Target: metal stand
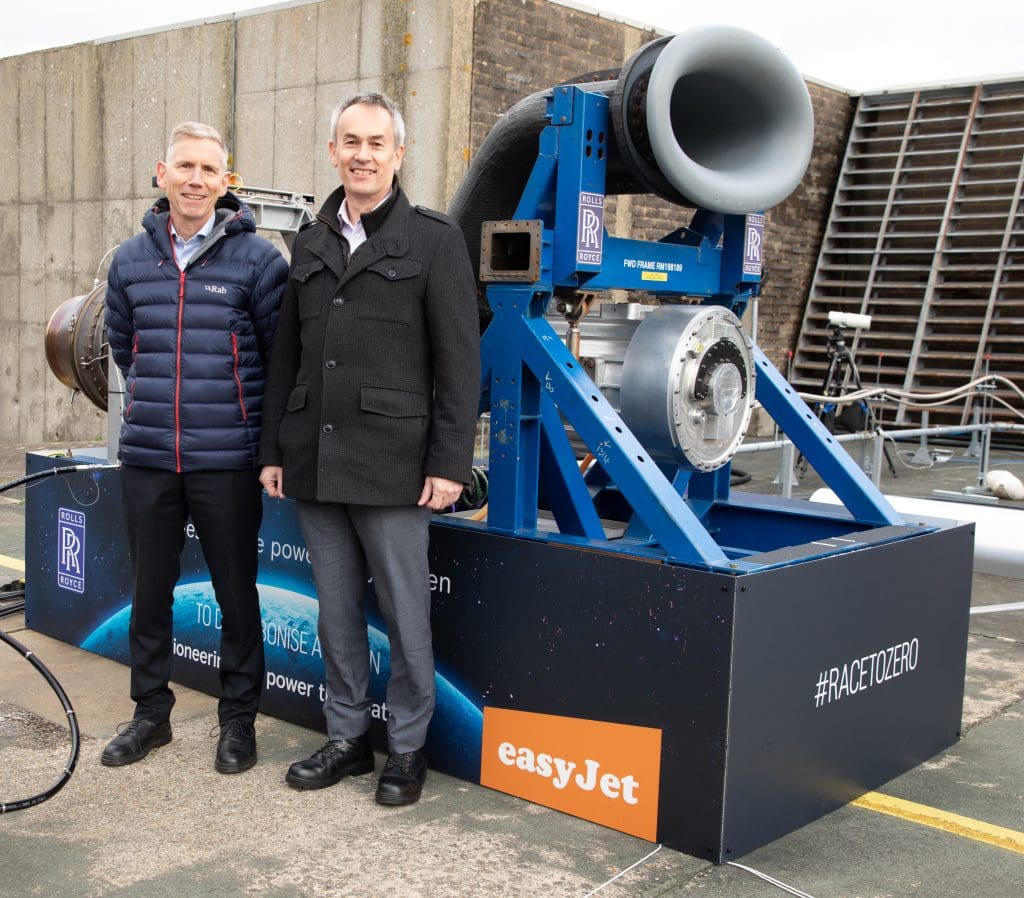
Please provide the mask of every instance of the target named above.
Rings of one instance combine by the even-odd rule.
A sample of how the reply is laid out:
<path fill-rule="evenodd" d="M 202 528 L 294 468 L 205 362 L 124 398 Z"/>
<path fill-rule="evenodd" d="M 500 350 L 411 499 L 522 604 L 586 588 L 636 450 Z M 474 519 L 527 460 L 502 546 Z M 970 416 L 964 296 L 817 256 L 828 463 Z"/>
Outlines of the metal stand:
<path fill-rule="evenodd" d="M 815 407 L 816 415 L 832 433 L 841 428 L 853 433 L 863 429 L 878 434 L 881 428 L 870 404 L 862 400 L 847 404 L 841 412 L 839 399 L 846 394 L 851 383 L 858 392 L 863 386 L 859 372 L 848 347 L 842 327 L 836 324 L 828 324 L 827 349 L 828 366 L 822 383 L 821 394 L 837 401 L 818 403 Z M 860 409 L 864 415 L 863 427 L 854 425 L 849 419 L 843 421 L 843 416 L 849 409 Z M 889 470 L 893 477 L 898 476 L 888 449 L 883 447 L 883 453 Z M 801 476 L 806 473 L 807 459 L 801 454 L 798 465 Z"/>
<path fill-rule="evenodd" d="M 760 286 L 763 215 L 727 215 L 698 209 L 689 224 L 653 243 L 610 237 L 603 230 L 609 99 L 567 86 L 556 89 L 548 102 L 550 125 L 541 132 L 537 160 L 512 220 L 485 225 L 480 260 L 493 317 L 482 339 L 482 411 L 490 411 L 490 501 L 486 529 L 502 534 L 581 545 L 737 573 L 759 567 L 751 558 L 766 550 L 816 539 L 831 528 L 788 506 L 782 512 L 786 526 L 769 525 L 774 500 L 760 496 L 757 521 L 740 509 L 754 501 L 751 494 L 730 497 L 729 463 L 713 469 L 656 452 L 625 423 L 543 316 L 555 297 L 576 309 L 583 295 L 614 289 L 655 292 L 666 303 L 684 296 L 700 298 L 708 309 L 724 307 L 739 317 Z M 751 369 L 742 371 L 738 390 L 749 390 L 845 504 L 857 529 L 896 524 L 901 518 L 758 348 L 750 344 Z M 565 432 L 566 421 L 598 462 L 585 479 Z M 610 517 L 626 522 L 625 536 L 608 540 L 601 521 Z M 558 532 L 537 526 L 541 504 L 553 515 Z M 704 343 L 681 350 L 683 356 L 708 351 Z M 721 361 L 709 353 L 708 370 Z"/>

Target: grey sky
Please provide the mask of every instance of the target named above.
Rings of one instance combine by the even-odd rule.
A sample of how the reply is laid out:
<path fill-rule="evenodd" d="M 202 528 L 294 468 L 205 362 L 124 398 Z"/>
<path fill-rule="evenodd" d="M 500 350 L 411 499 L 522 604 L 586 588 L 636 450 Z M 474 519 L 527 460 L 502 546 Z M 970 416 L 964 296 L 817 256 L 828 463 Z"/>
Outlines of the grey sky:
<path fill-rule="evenodd" d="M 902 0 L 861 0 L 854 4 L 830 3 L 825 0 L 737 0 L 700 7 L 684 0 L 592 0 L 580 4 L 566 0 L 567 4 L 671 31 L 708 23 L 739 25 L 761 34 L 779 46 L 805 75 L 854 91 L 875 90 L 899 86 L 965 82 L 1015 75 L 1024 76 L 1024 4 L 996 0 L 909 2 Z M 259 8 L 284 4 L 245 0 L 177 0 L 173 3 L 144 0 L 98 0 L 89 4 L 76 0 L 50 0 L 39 8 L 29 3 L 7 4 L 0 33 L 0 56 L 5 56 Z"/>

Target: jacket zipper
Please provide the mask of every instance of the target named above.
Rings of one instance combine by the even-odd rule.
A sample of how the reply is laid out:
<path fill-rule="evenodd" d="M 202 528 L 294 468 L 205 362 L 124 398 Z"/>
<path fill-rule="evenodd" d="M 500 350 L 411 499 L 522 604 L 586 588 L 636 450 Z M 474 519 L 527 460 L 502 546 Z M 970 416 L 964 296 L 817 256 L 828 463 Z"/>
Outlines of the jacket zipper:
<path fill-rule="evenodd" d="M 125 418 L 129 417 L 134 401 L 134 394 L 137 378 L 134 378 L 132 384 L 130 392 L 130 398 L 124 413 Z M 136 363 L 138 351 L 138 333 L 136 332 L 133 339 L 132 354 L 132 361 L 133 365 Z"/>
<path fill-rule="evenodd" d="M 182 473 L 180 439 L 181 435 L 180 414 L 181 373 L 182 337 L 185 285 L 185 271 L 178 262 L 177 256 L 174 246 L 174 239 L 171 230 L 171 222 L 168 218 L 168 234 L 173 259 L 179 271 L 178 311 L 177 322 L 175 396 L 174 408 L 175 426 L 175 451 L 176 473 Z"/>
<path fill-rule="evenodd" d="M 168 218 L 167 228 L 172 257 L 179 272 L 179 282 L 176 359 L 175 398 L 175 449 L 176 473 L 182 473 L 181 458 L 181 433 L 180 410 L 182 338 L 185 285 L 185 271 L 178 262 L 175 250 L 170 218 Z M 210 250 L 212 243 L 203 247 L 203 256 Z M 243 217 L 240 210 L 229 222 Z M 217 236 L 218 241 L 223 233 L 223 228 Z"/>
<path fill-rule="evenodd" d="M 181 438 L 180 411 L 181 375 L 182 333 L 185 287 L 185 271 L 179 268 L 179 286 L 177 332 L 176 361 L 175 406 L 175 445 L 176 473 L 182 473 L 180 444 Z"/>
<path fill-rule="evenodd" d="M 233 372 L 237 387 L 238 397 L 240 407 L 243 419 L 243 421 L 247 421 L 247 414 L 244 404 L 243 391 L 238 372 L 238 361 L 239 363 L 237 333 L 231 332 L 232 343 L 233 359 Z"/>

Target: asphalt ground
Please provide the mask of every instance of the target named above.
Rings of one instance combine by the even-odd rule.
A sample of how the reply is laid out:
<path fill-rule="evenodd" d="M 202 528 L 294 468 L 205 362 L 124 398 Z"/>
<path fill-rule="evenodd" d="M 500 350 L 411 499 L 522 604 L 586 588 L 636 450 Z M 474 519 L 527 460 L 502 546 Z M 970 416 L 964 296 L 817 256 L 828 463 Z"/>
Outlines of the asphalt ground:
<path fill-rule="evenodd" d="M 373 802 L 374 777 L 353 778 L 320 792 L 295 792 L 282 780 L 286 766 L 319 746 L 323 735 L 262 715 L 257 724 L 261 762 L 245 775 L 221 776 L 213 771 L 217 706 L 211 697 L 178 686 L 174 741 L 138 764 L 118 769 L 102 768 L 97 757 L 119 723 L 131 715 L 126 667 L 25 629 L 21 615 L 0 619 L 0 627 L 31 648 L 56 675 L 71 697 L 83 733 L 79 764 L 66 788 L 45 804 L 0 817 L 0 895 L 91 896 L 95 895 L 466 896 L 672 896 L 694 892 L 714 898 L 757 898 L 785 893 L 742 867 L 706 862 L 494 791 L 431 772 L 422 801 L 404 809 L 382 809 Z M 958 744 L 865 797 L 743 857 L 738 862 L 817 898 L 881 898 L 891 896 L 1002 898 L 1024 895 L 1024 609 L 971 614 L 962 738 Z M 0 802 L 11 802 L 43 790 L 58 778 L 69 757 L 66 715 L 38 673 L 17 652 L 0 645 Z M 955 455 L 927 470 L 905 468 L 914 447 L 896 457 L 897 477 L 883 470 L 881 486 L 886 493 L 920 496 L 977 484 L 976 462 Z M 24 577 L 24 487 L 0 495 L 0 586 Z M 973 580 L 972 609 L 1024 602 L 1024 581 L 977 573 Z M 734 466 L 752 474 L 744 489 L 777 494 L 778 452 L 737 456 Z M 0 447 L 0 484 L 23 474 L 25 446 Z M 993 464 L 1024 476 L 1024 455 L 994 449 Z M 806 497 L 820 484 L 811 470 L 793 493 Z"/>

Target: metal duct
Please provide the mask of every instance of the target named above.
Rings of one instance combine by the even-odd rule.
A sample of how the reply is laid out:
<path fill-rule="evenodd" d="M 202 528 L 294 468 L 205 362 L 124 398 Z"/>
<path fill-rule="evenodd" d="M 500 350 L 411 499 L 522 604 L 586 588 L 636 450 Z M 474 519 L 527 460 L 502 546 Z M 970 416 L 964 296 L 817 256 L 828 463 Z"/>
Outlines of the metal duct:
<path fill-rule="evenodd" d="M 793 63 L 768 41 L 742 29 L 709 25 L 651 42 L 633 55 L 614 79 L 574 85 L 609 96 L 614 134 L 608 145 L 607 193 L 653 193 L 673 203 L 733 214 L 764 210 L 785 199 L 802 180 L 813 146 L 813 111 L 805 83 Z M 448 210 L 464 232 L 475 268 L 479 266 L 481 223 L 511 219 L 536 159 L 538 135 L 548 123 L 546 116 L 550 88 L 528 96 L 509 109 L 486 136 Z"/>
<path fill-rule="evenodd" d="M 106 281 L 94 288 L 89 294 L 72 297 L 60 305 L 49 319 L 44 336 L 45 355 L 49 366 L 58 379 L 66 386 L 82 393 L 102 411 L 107 411 L 108 380 L 107 373 L 107 353 L 105 319 L 105 301 Z"/>

